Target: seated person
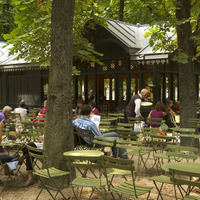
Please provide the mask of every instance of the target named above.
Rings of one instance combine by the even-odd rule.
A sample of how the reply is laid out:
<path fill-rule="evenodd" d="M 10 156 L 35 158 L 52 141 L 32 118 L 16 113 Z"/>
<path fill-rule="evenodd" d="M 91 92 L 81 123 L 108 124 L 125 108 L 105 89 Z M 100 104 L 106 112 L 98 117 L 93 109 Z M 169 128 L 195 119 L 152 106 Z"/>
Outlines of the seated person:
<path fill-rule="evenodd" d="M 37 118 L 45 118 L 45 113 L 47 102 L 47 100 L 45 100 L 44 103 L 44 107 L 42 109 L 38 114 Z M 41 120 L 35 119 L 34 122 L 37 121 L 44 122 L 44 120 Z"/>
<path fill-rule="evenodd" d="M 23 123 L 27 114 L 27 109 L 24 108 L 24 104 L 25 105 L 22 101 L 21 103 L 20 101 L 19 108 L 15 108 L 14 113 L 19 113 L 21 117 L 21 120 Z"/>
<path fill-rule="evenodd" d="M 77 119 L 73 120 L 73 126 L 77 128 L 88 130 L 91 130 L 94 135 L 96 136 L 107 137 L 111 137 L 117 140 L 118 139 L 120 139 L 117 137 L 117 133 L 113 132 L 108 133 L 104 134 L 100 131 L 98 129 L 95 123 L 90 120 L 91 109 L 88 105 L 84 105 L 82 108 L 82 117 Z M 128 158 L 127 154 L 124 155 L 125 152 L 126 154 L 126 149 L 119 148 L 119 154 L 120 158 L 127 159 L 129 159 Z M 113 148 L 112 146 L 112 150 L 113 156 L 117 157 L 117 150 L 116 145 L 115 143 Z M 84 137 L 82 138 L 87 144 L 92 145 L 92 143 L 91 138 L 84 138 Z"/>
<path fill-rule="evenodd" d="M 9 120 L 9 118 L 11 114 L 12 108 L 8 106 L 6 106 L 2 109 L 4 110 L 0 113 L 0 121 L 4 120 L 5 122 L 8 118 Z"/>
<path fill-rule="evenodd" d="M 23 98 L 20 103 L 23 103 L 24 104 L 24 108 L 28 111 L 26 112 L 29 113 L 29 106 L 25 104 L 25 100 Z"/>
<path fill-rule="evenodd" d="M 9 154 L 5 153 L 2 146 L 1 145 L 0 159 L 3 164 L 7 163 L 7 162 L 9 163 L 13 161 L 18 161 L 19 157 L 19 155 L 17 154 L 15 154 L 11 156 Z M 4 128 L 5 124 L 4 125 L 4 121 L 3 119 L 0 123 L 0 145 L 2 141 L 2 129 Z M 8 166 L 8 165 L 9 164 L 5 165 L 4 166 L 5 173 L 6 175 L 11 174 L 13 175 L 13 173 Z M 17 165 L 16 168 L 14 169 L 17 169 Z"/>
<path fill-rule="evenodd" d="M 173 103 L 173 101 L 169 99 L 167 99 L 166 102 L 166 116 L 164 117 L 165 118 L 163 119 L 167 121 L 165 122 L 168 127 L 170 128 L 177 127 L 177 125 L 175 119 L 176 114 L 175 113 L 172 109 Z"/>
<path fill-rule="evenodd" d="M 159 102 L 156 103 L 155 108 L 155 109 L 150 112 L 148 118 L 159 118 L 163 119 L 163 116 L 167 115 L 166 114 L 165 110 L 165 106 L 164 103 L 163 103 L 159 101 Z M 154 128 L 160 127 L 160 124 L 151 124 L 151 120 L 150 122 L 150 126 Z M 152 119 L 152 122 L 160 122 L 158 121 L 153 121 Z"/>
<path fill-rule="evenodd" d="M 34 184 L 33 175 L 33 170 L 31 162 L 31 159 L 28 153 L 28 149 L 26 145 L 22 150 L 23 151 L 23 155 L 20 160 L 20 163 L 21 165 L 26 158 L 26 170 L 28 175 L 28 179 L 25 184 L 24 186 L 27 187 L 33 184 Z M 34 142 L 29 142 L 28 145 L 39 149 L 42 149 L 43 147 L 44 136 L 39 136 L 38 140 L 40 141 L 38 143 Z"/>
<path fill-rule="evenodd" d="M 90 101 L 92 102 L 89 102 L 89 105 L 92 111 L 91 113 L 97 115 L 99 115 L 99 112 L 97 108 L 95 107 L 96 105 L 94 101 Z"/>
<path fill-rule="evenodd" d="M 84 104 L 84 101 L 82 99 L 78 99 L 77 102 L 77 108 L 76 106 L 74 115 L 76 116 L 80 116 L 81 115 L 81 111 Z"/>

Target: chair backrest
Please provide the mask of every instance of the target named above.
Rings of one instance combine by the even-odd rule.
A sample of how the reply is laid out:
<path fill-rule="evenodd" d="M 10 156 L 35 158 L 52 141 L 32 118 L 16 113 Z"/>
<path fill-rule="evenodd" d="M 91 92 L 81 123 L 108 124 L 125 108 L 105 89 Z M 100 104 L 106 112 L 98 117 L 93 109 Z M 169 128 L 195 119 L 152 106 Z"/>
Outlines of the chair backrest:
<path fill-rule="evenodd" d="M 93 142 L 93 148 L 97 147 L 96 146 L 96 145 L 100 145 L 104 147 L 113 147 L 114 145 L 115 139 L 113 138 L 109 138 L 97 136 L 95 136 Z"/>
<path fill-rule="evenodd" d="M 70 177 L 74 172 L 74 168 L 75 168 L 81 173 L 82 177 L 92 176 L 96 178 L 100 177 L 102 176 L 102 172 L 101 170 L 103 166 L 102 165 L 102 159 L 101 161 L 100 157 L 92 156 L 67 156 L 67 160 L 66 164 L 69 169 L 70 173 Z M 87 174 L 88 170 L 92 172 L 89 175 L 88 172 Z M 99 173 L 97 175 L 97 169 Z M 95 171 L 95 172 L 93 171 L 94 169 Z"/>
<path fill-rule="evenodd" d="M 166 154 L 170 157 L 182 158 L 189 159 L 193 159 L 194 162 L 197 158 L 198 148 L 194 147 L 184 146 L 174 145 L 168 144 L 167 146 L 168 152 Z"/>
<path fill-rule="evenodd" d="M 199 118 L 195 119 L 197 118 L 189 118 L 187 122 L 189 128 L 200 128 L 200 119 Z"/>
<path fill-rule="evenodd" d="M 45 162 L 44 149 L 38 149 L 38 148 L 27 145 L 28 152 L 30 157 L 35 158 L 37 159 L 35 160 L 40 160 L 41 163 L 44 163 Z M 31 160 L 31 164 L 34 171 L 34 165 L 35 167 L 33 160 L 34 159 L 29 159 Z"/>
<path fill-rule="evenodd" d="M 172 132 L 185 133 L 189 133 L 190 134 L 195 133 L 195 128 L 180 128 L 174 127 L 176 128 L 170 128 L 170 130 L 174 131 Z"/>
<path fill-rule="evenodd" d="M 147 118 L 147 124 L 154 125 L 160 125 L 164 122 L 163 118 Z"/>
<path fill-rule="evenodd" d="M 132 123 L 133 124 L 142 122 L 141 121 L 141 119 L 137 117 L 128 117 L 128 123 Z"/>
<path fill-rule="evenodd" d="M 76 128 L 77 135 L 79 140 L 79 143 L 82 144 L 81 139 L 82 138 L 85 140 L 89 139 L 92 143 L 92 140 L 93 142 L 94 136 L 91 130 L 84 129 Z"/>
<path fill-rule="evenodd" d="M 181 194 L 184 199 L 184 197 L 186 195 L 189 195 L 193 188 L 194 187 L 200 187 L 200 182 L 192 180 L 193 177 L 200 177 L 200 173 L 196 173 L 188 172 L 181 170 L 173 169 L 169 169 L 169 172 L 171 176 L 170 180 L 173 182 L 175 193 L 175 198 L 178 199 L 176 189 L 177 187 L 175 186 L 178 186 L 180 192 L 181 190 L 185 192 L 185 195 L 182 194 L 182 191 Z M 188 186 L 187 189 L 185 189 L 181 186 L 183 185 L 187 185 Z"/>
<path fill-rule="evenodd" d="M 115 169 L 124 170 L 130 171 L 131 173 L 134 189 L 135 195 L 136 198 L 137 196 L 135 185 L 135 181 L 134 170 L 135 170 L 134 165 L 134 161 L 132 160 L 116 158 L 105 156 L 103 156 L 101 157 L 104 168 L 105 174 L 105 176 L 107 180 L 108 186 L 108 190 L 112 189 L 110 188 L 110 184 L 108 176 L 108 171 L 113 168 Z"/>
<path fill-rule="evenodd" d="M 141 144 L 142 146 L 142 142 L 138 141 L 124 140 L 119 139 L 117 140 L 116 140 L 117 156 L 118 158 L 119 154 L 119 149 L 128 149 L 132 151 L 136 151 L 140 152 L 142 149 Z"/>

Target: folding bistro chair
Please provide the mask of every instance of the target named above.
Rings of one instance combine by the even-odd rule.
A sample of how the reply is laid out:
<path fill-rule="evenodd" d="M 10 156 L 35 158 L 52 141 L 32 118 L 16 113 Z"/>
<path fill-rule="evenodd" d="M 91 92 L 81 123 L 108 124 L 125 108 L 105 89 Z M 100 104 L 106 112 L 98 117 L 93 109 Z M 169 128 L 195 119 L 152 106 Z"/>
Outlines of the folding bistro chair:
<path fill-rule="evenodd" d="M 87 139 L 91 141 L 93 141 L 94 137 L 94 136 L 91 130 L 82 129 L 78 128 L 76 128 L 76 133 L 78 137 L 79 143 L 78 149 L 92 149 L 92 145 L 87 144 L 83 139 L 83 138 L 87 140 Z"/>
<path fill-rule="evenodd" d="M 131 160 L 134 156 L 138 156 L 137 167 L 137 172 L 138 178 L 142 172 L 145 168 L 148 173 L 149 171 L 146 165 L 146 164 L 149 158 L 150 154 L 150 150 L 145 147 L 142 147 L 142 142 L 136 141 L 122 140 L 118 139 L 116 142 L 116 146 L 118 151 L 118 153 L 120 148 L 124 148 L 128 150 L 130 150 L 126 153 L 131 156 Z M 146 156 L 146 158 L 143 157 Z M 143 167 L 142 165 L 143 163 Z"/>
<path fill-rule="evenodd" d="M 83 188 L 91 188 L 92 190 L 89 199 L 91 199 L 95 191 L 101 192 L 100 193 L 104 196 L 105 190 L 106 192 L 105 186 L 106 188 L 107 183 L 105 178 L 102 178 L 102 163 L 100 157 L 94 156 L 67 156 L 67 163 L 66 163 L 69 168 L 70 172 L 71 175 L 74 169 L 74 168 L 79 170 L 80 174 L 80 176 L 77 175 L 75 179 L 73 181 L 71 176 L 71 183 L 73 194 L 74 195 L 71 199 L 75 198 L 76 199 L 81 199 L 82 195 Z M 97 170 L 95 171 L 96 173 L 94 177 L 92 172 L 92 175 L 87 175 L 89 174 L 85 172 L 89 170 L 90 171 Z M 79 190 L 80 188 L 80 192 L 79 194 Z M 103 191 L 100 190 L 102 189 Z"/>
<path fill-rule="evenodd" d="M 200 187 L 200 182 L 192 180 L 193 177 L 200 177 L 200 173 L 197 173 L 187 172 L 183 170 L 169 169 L 169 172 L 171 176 L 171 181 L 173 182 L 175 195 L 176 200 L 178 199 L 177 194 L 176 185 L 179 190 L 183 199 L 186 200 L 200 200 L 200 197 L 198 197 L 190 196 L 190 194 L 194 188 L 195 187 Z M 187 185 L 187 187 L 186 189 L 182 186 L 185 185 Z"/>
<path fill-rule="evenodd" d="M 42 169 L 35 170 L 34 167 L 32 160 L 33 159 L 31 159 L 31 163 L 33 168 L 33 173 L 38 176 L 39 176 L 40 179 L 38 180 L 41 182 L 42 186 L 40 191 L 36 199 L 38 199 L 41 193 L 45 188 L 52 198 L 53 199 L 55 200 L 58 194 L 60 193 L 64 199 L 66 199 L 64 195 L 61 190 L 64 183 L 64 182 L 69 174 L 69 172 L 60 170 L 56 168 L 52 167 L 49 168 L 47 164 L 46 158 L 44 155 L 44 151 L 43 149 L 39 149 L 27 145 L 28 150 L 30 158 L 35 158 L 42 160 L 43 160 L 43 163 L 45 163 L 46 168 Z M 59 177 L 63 177 L 63 179 L 60 183 L 59 186 L 56 182 L 55 179 Z M 49 190 L 52 189 L 56 190 L 56 193 L 54 197 L 52 193 L 52 192 Z M 51 185 L 48 184 L 51 183 Z M 52 185 L 54 186 L 51 186 Z"/>
<path fill-rule="evenodd" d="M 97 148 L 99 149 L 100 147 L 105 154 L 105 147 L 107 147 L 112 148 L 114 145 L 115 139 L 113 138 L 105 137 L 95 136 L 93 142 L 93 149 Z"/>
<path fill-rule="evenodd" d="M 147 194 L 147 198 L 146 199 L 148 200 L 150 193 L 153 188 L 154 187 L 143 186 L 145 185 L 139 185 L 135 184 L 135 179 L 134 162 L 131 160 L 114 158 L 110 157 L 102 156 L 104 169 L 108 187 L 108 193 L 109 191 L 112 195 L 114 200 L 115 198 L 113 194 L 113 193 L 117 193 L 119 195 L 119 199 L 124 199 L 124 196 L 128 197 L 128 198 L 132 196 L 135 198 L 133 199 L 138 199 L 138 197 L 142 195 Z M 128 181 L 123 182 L 123 183 L 118 185 L 114 187 L 113 186 L 110 182 L 109 178 L 109 174 L 108 172 L 114 168 L 115 169 L 126 171 L 129 171 L 131 175 L 132 180 L 128 182 Z"/>
<path fill-rule="evenodd" d="M 0 178 L 0 182 L 2 185 L 2 187 L 0 191 L 0 196 L 7 185 L 9 180 L 12 181 L 13 179 L 10 173 L 5 175 L 6 176 L 6 180 L 4 181 L 3 182 Z M 5 163 L 4 165 L 0 159 L 0 171 L 4 170 L 4 169 L 6 165 Z M 1 177 L 2 179 L 2 174 Z"/>

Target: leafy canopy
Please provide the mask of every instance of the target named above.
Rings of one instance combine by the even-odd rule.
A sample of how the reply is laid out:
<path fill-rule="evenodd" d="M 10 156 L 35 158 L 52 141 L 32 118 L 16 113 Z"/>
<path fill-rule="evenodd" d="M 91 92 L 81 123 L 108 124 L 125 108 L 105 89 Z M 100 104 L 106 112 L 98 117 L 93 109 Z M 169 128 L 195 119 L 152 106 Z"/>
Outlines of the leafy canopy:
<path fill-rule="evenodd" d="M 7 40 L 8 44 L 12 44 L 13 46 L 10 50 L 10 54 L 19 53 L 16 59 L 23 59 L 27 61 L 31 61 L 31 64 L 38 64 L 41 66 L 50 66 L 50 61 L 51 49 L 50 42 L 51 22 L 52 0 L 12 0 L 12 5 L 15 6 L 16 11 L 15 18 L 15 24 L 18 26 L 10 33 L 3 36 Z M 84 27 L 87 21 L 92 20 L 96 23 L 103 24 L 105 20 L 96 16 L 97 15 L 91 15 L 94 7 L 93 1 L 89 0 L 76 0 L 75 15 L 74 20 L 73 33 L 74 53 L 74 59 L 78 59 L 82 61 L 89 61 L 93 62 L 102 63 L 94 56 L 97 55 L 103 55 L 95 51 L 93 45 L 85 38 L 83 36 L 85 28 Z M 97 4 L 101 2 L 97 0 L 96 3 Z"/>

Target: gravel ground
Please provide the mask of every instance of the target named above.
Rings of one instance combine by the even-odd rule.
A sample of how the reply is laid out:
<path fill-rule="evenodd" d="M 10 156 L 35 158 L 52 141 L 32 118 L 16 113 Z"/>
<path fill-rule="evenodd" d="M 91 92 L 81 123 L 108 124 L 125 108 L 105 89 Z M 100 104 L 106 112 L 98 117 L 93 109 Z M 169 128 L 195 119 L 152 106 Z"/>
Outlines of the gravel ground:
<path fill-rule="evenodd" d="M 3 192 L 0 197 L 0 200 L 32 200 L 36 199 L 37 195 L 39 191 L 37 180 L 34 185 L 27 187 L 23 187 L 23 185 L 27 179 L 26 175 L 25 166 L 23 165 L 21 169 L 21 172 L 25 175 L 24 179 L 21 175 L 16 176 L 14 181 L 8 183 L 8 185 Z M 153 200 L 157 199 L 157 191 L 153 183 L 149 178 L 150 176 L 154 176 L 156 173 L 155 169 L 153 169 L 150 175 L 146 173 L 142 173 L 142 174 L 139 180 L 137 178 L 136 183 L 138 184 L 152 186 L 154 187 L 151 192 L 150 198 L 148 199 Z M 170 200 L 174 199 L 173 194 L 174 196 L 173 186 L 166 183 L 163 187 L 162 191 L 163 197 L 164 200 Z M 66 187 L 68 188 L 63 189 L 63 192 L 66 197 L 66 199 L 70 199 L 71 195 L 72 195 L 72 191 L 70 187 Z M 46 191 L 43 191 L 39 199 L 44 200 L 42 199 L 47 200 L 52 199 Z M 116 176 L 114 180 L 114 185 L 116 185 L 122 182 L 123 182 L 123 180 L 121 176 Z M 84 189 L 83 192 L 83 196 L 86 200 L 87 199 L 90 191 L 90 189 Z M 95 193 L 92 199 L 102 199 L 102 198 L 101 194 Z M 153 162 L 152 156 L 151 156 L 147 166 L 149 168 L 152 166 Z M 3 171 L 0 172 L 1 180 L 4 180 L 5 176 Z M 196 191 L 190 194 L 197 196 L 199 196 L 200 198 L 200 194 Z M 139 199 L 145 200 L 148 197 L 145 195 L 139 197 Z M 111 195 L 106 199 L 110 200 L 113 199 Z M 64 199 L 59 196 L 58 195 L 58 200 Z M 131 178 L 127 176 L 128 180 Z M 199 162 L 200 158 L 196 161 Z M 160 174 L 162 173 L 161 171 Z M 117 200 L 117 195 L 116 198 Z"/>

